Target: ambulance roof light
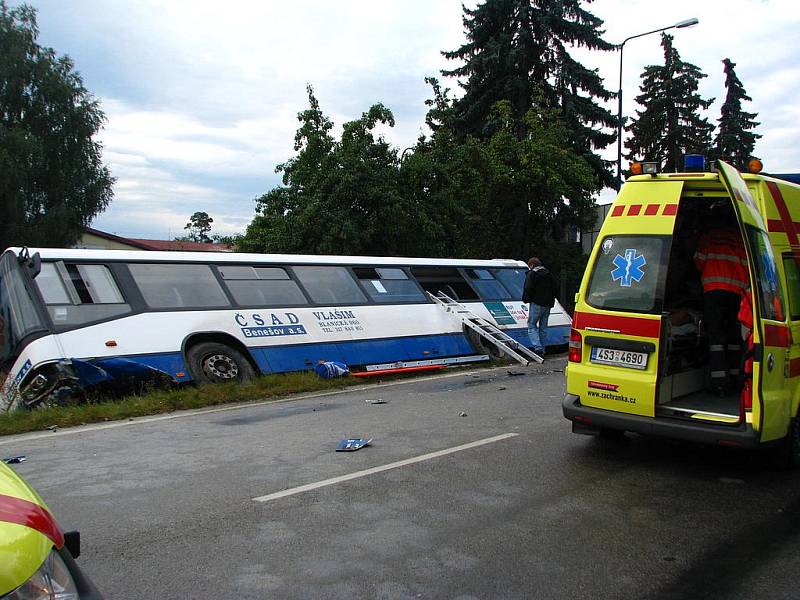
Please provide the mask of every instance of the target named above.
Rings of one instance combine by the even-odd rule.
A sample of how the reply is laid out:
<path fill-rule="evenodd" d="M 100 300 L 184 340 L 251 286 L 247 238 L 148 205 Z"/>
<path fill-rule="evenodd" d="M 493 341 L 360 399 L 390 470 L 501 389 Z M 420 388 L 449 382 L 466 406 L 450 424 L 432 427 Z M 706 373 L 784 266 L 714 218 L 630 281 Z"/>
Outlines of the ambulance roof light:
<path fill-rule="evenodd" d="M 756 174 L 759 173 L 763 170 L 763 162 L 756 158 L 751 158 L 747 165 L 747 172 Z"/>
<path fill-rule="evenodd" d="M 643 161 L 641 162 L 637 161 L 630 164 L 629 170 L 631 175 L 639 175 L 643 174 L 656 175 L 659 171 L 659 163 L 652 161 Z"/>
<path fill-rule="evenodd" d="M 684 172 L 704 172 L 705 168 L 705 156 L 698 154 L 687 154 L 684 158 Z"/>

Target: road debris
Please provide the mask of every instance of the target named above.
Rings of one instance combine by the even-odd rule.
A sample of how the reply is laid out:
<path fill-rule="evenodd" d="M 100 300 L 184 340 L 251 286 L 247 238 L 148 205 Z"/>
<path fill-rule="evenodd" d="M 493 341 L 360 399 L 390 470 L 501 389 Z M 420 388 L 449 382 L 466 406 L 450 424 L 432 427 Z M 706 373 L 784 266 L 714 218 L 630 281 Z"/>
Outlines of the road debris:
<path fill-rule="evenodd" d="M 50 425 L 52 426 L 48 426 L 44 429 L 46 429 L 50 431 L 55 432 L 59 429 L 58 425 Z"/>
<path fill-rule="evenodd" d="M 498 390 L 502 391 L 507 389 L 507 387 L 505 386 L 500 386 L 499 385 Z"/>
<path fill-rule="evenodd" d="M 371 444 L 372 439 L 354 438 L 348 438 L 340 441 L 336 449 L 337 452 L 346 452 L 355 451 L 360 449 Z"/>
<path fill-rule="evenodd" d="M 467 417 L 468 415 L 467 413 L 462 411 L 462 412 L 459 413 L 459 416 L 462 417 Z"/>
<path fill-rule="evenodd" d="M 366 399 L 365 402 L 369 404 L 386 404 L 389 402 L 381 398 L 377 398 L 375 399 Z"/>
<path fill-rule="evenodd" d="M 349 376 L 350 372 L 348 366 L 342 362 L 319 360 L 314 370 L 318 376 L 324 379 L 332 379 Z"/>
<path fill-rule="evenodd" d="M 508 376 L 523 376 L 526 374 L 523 372 L 519 372 L 508 370 L 507 372 Z"/>
<path fill-rule="evenodd" d="M 26 461 L 27 459 L 25 455 L 17 455 L 9 457 L 1 459 L 4 464 L 18 464 Z"/>

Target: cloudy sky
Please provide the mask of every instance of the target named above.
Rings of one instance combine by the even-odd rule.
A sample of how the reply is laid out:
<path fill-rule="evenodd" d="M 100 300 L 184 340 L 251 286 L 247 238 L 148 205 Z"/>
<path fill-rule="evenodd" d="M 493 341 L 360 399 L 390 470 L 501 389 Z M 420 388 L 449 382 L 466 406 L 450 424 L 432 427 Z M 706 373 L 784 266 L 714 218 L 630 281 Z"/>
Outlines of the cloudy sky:
<path fill-rule="evenodd" d="M 108 120 L 101 135 L 105 160 L 117 180 L 114 201 L 92 226 L 124 236 L 167 239 L 181 234 L 190 214 L 201 209 L 214 217 L 214 234 L 242 232 L 254 214 L 254 199 L 280 183 L 274 167 L 291 156 L 297 113 L 307 107 L 306 84 L 312 85 L 324 111 L 339 127 L 379 101 L 393 110 L 397 126 L 382 133 L 399 150 L 412 145 L 424 127 L 425 99 L 431 96 L 423 78 L 451 67 L 439 52 L 457 48 L 464 40 L 459 0 L 356 0 L 322 1 L 230 0 L 224 3 L 194 0 L 26 0 L 39 11 L 40 43 L 72 57 L 88 89 L 100 100 Z M 615 44 L 627 37 L 697 16 L 701 24 L 673 32 L 680 56 L 709 74 L 700 87 L 702 96 L 718 98 L 707 115 L 716 122 L 724 92 L 721 59 L 730 58 L 753 101 L 744 109 L 759 113 L 761 139 L 755 149 L 770 172 L 800 172 L 800 102 L 796 92 L 800 78 L 800 2 L 793 0 L 672 0 L 668 3 L 649 0 L 597 0 L 588 8 L 605 21 L 606 39 Z M 625 114 L 632 116 L 642 68 L 663 61 L 657 34 L 627 42 L 624 54 L 623 93 Z M 598 69 L 610 90 L 618 89 L 619 53 L 577 52 L 584 64 Z M 599 200 L 608 202 L 614 195 L 607 190 Z M 616 159 L 616 147 L 608 149 L 607 158 Z"/>

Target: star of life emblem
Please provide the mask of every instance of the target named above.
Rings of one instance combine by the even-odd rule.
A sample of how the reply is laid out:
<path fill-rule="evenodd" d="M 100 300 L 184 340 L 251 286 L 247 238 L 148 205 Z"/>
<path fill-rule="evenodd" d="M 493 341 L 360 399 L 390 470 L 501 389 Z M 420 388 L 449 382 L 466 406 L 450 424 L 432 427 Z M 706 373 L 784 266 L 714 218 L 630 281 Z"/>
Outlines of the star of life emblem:
<path fill-rule="evenodd" d="M 625 287 L 631 287 L 634 281 L 638 283 L 643 278 L 645 273 L 643 268 L 646 263 L 645 255 L 637 254 L 637 249 L 626 249 L 623 255 L 617 254 L 612 262 L 615 267 L 611 272 L 612 280 L 620 282 L 620 286 Z"/>

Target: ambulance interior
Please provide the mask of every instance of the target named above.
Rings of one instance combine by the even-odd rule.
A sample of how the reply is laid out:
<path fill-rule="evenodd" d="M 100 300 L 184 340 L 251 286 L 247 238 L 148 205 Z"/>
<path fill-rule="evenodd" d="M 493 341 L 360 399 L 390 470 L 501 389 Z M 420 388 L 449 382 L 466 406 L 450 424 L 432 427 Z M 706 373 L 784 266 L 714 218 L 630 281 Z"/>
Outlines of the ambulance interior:
<path fill-rule="evenodd" d="M 684 192 L 677 213 L 664 288 L 663 318 L 656 411 L 657 415 L 726 423 L 738 423 L 740 419 L 740 399 L 742 387 L 742 356 L 746 347 L 738 320 L 729 324 L 732 338 L 739 341 L 741 351 L 732 351 L 726 347 L 729 365 L 734 368 L 728 372 L 723 390 L 714 384 L 720 380 L 712 380 L 701 274 L 695 264 L 694 257 L 701 235 L 719 226 L 721 222 L 730 224 L 738 231 L 737 221 L 729 195 L 721 191 Z"/>

